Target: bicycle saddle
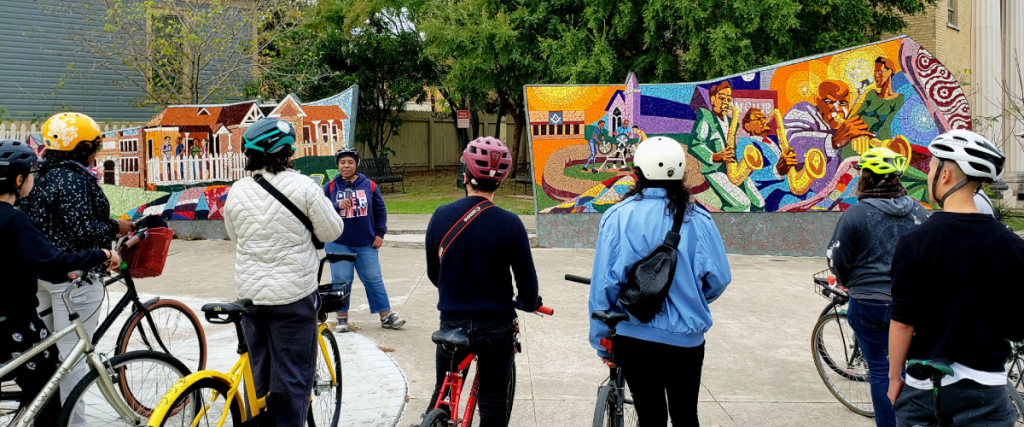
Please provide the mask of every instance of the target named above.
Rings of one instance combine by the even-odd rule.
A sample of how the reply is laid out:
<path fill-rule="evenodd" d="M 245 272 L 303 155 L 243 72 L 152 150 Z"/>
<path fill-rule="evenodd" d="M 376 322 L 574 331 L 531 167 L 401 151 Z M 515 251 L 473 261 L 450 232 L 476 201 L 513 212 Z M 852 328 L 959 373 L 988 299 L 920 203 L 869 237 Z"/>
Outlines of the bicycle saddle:
<path fill-rule="evenodd" d="M 630 318 L 627 314 L 619 312 L 613 311 L 595 311 L 591 317 L 604 323 L 611 328 L 623 321 L 626 321 Z"/>
<path fill-rule="evenodd" d="M 459 348 L 465 348 L 469 346 L 470 340 L 463 328 L 458 328 L 454 329 L 437 331 L 432 334 L 432 341 L 443 346 L 447 346 Z"/>
<path fill-rule="evenodd" d="M 954 375 L 953 370 L 951 366 L 952 362 L 946 359 L 912 359 L 908 361 L 908 371 L 914 371 L 919 374 L 927 377 L 933 380 L 939 380 L 946 376 Z"/>
<path fill-rule="evenodd" d="M 201 309 L 204 313 L 206 318 L 210 323 L 219 324 L 225 324 L 237 322 L 245 314 L 247 314 L 247 308 L 252 305 L 252 300 L 248 299 L 243 299 L 229 303 L 209 303 L 204 305 Z"/>

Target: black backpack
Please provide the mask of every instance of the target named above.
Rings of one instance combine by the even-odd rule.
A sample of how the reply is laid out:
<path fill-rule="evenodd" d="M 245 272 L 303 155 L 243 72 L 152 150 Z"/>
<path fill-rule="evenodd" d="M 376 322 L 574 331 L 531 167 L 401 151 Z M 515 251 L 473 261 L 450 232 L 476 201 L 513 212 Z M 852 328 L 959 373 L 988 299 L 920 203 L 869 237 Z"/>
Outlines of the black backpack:
<path fill-rule="evenodd" d="M 673 280 L 677 261 L 677 250 L 680 240 L 681 219 L 676 219 L 671 230 L 667 233 L 664 242 L 656 247 L 642 259 L 632 266 L 627 277 L 627 283 L 623 286 L 618 298 L 619 302 L 626 311 L 642 323 L 649 322 L 661 311 Z"/>

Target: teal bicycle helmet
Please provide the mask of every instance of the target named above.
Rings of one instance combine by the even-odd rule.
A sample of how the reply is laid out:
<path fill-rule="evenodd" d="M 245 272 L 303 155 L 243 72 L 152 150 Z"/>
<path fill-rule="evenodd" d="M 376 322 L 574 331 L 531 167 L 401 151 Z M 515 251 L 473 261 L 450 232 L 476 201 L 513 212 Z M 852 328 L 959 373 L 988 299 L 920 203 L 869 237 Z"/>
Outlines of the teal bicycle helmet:
<path fill-rule="evenodd" d="M 292 125 L 288 122 L 280 119 L 267 117 L 259 120 L 250 126 L 243 136 L 243 148 L 249 150 L 253 150 L 266 153 L 277 153 L 286 148 L 290 149 L 296 138 L 295 131 Z"/>

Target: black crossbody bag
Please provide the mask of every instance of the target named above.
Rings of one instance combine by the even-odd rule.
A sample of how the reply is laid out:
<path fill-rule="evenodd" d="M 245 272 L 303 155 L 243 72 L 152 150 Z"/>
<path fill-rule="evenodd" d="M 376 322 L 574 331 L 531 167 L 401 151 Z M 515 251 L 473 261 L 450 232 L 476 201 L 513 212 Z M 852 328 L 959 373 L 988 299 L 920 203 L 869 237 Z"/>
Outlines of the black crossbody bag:
<path fill-rule="evenodd" d="M 254 179 L 257 183 L 300 220 L 300 221 L 310 232 L 312 236 L 312 242 L 315 248 L 319 250 L 324 248 L 325 244 L 316 237 L 312 222 L 305 213 L 300 210 L 284 195 L 265 179 L 263 178 L 262 174 L 255 174 Z"/>
<path fill-rule="evenodd" d="M 623 285 L 618 298 L 619 302 L 626 311 L 642 323 L 650 322 L 661 310 L 674 278 L 677 260 L 677 250 L 680 240 L 681 219 L 676 219 L 671 230 L 666 235 L 664 242 L 656 247 L 648 254 L 632 266 L 627 277 L 627 282 Z"/>

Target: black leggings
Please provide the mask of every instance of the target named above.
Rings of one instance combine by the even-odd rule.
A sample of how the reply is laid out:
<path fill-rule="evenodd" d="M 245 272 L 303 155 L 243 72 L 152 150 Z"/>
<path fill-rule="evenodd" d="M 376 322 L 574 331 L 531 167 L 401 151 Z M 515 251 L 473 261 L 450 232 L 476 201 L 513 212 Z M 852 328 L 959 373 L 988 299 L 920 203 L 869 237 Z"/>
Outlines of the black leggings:
<path fill-rule="evenodd" d="M 7 313 L 0 315 L 0 341 L 3 349 L 0 353 L 0 359 L 5 363 L 27 351 L 35 344 L 45 339 L 50 334 L 44 323 L 33 310 L 29 312 L 19 314 Z M 19 409 L 28 406 L 45 386 L 60 364 L 57 346 L 53 345 L 31 359 L 26 363 L 15 369 L 11 375 L 24 396 Z M 35 424 L 49 426 L 57 424 L 61 408 L 61 396 L 59 391 L 52 395 L 35 420 Z M 11 379 L 5 376 L 4 381 Z"/>
<path fill-rule="evenodd" d="M 680 347 L 622 336 L 617 336 L 614 345 L 616 362 L 621 367 L 634 401 L 640 427 L 651 426 L 662 427 L 666 425 L 670 413 L 673 426 L 698 426 L 697 405 L 705 347 L 703 341 L 698 347 Z"/>

